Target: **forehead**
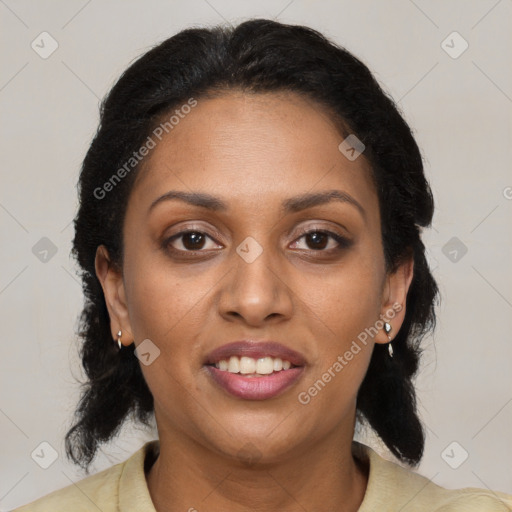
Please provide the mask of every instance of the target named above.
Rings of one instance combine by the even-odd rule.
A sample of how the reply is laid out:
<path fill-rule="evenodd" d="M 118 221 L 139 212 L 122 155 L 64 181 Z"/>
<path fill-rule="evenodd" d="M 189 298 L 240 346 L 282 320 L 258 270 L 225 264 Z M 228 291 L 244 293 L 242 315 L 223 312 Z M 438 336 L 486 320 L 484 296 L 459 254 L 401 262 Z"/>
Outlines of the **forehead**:
<path fill-rule="evenodd" d="M 148 205 L 158 196 L 169 190 L 204 191 L 225 198 L 230 202 L 257 205 L 300 193 L 337 188 L 358 197 L 360 202 L 373 203 L 376 198 L 369 165 L 363 155 L 351 162 L 340 152 L 339 146 L 345 137 L 336 121 L 321 105 L 298 94 L 286 92 L 270 93 L 244 93 L 239 91 L 222 93 L 215 97 L 197 99 L 197 105 L 177 119 L 169 133 L 165 133 L 145 161 L 134 187 L 135 199 L 139 206 Z"/>

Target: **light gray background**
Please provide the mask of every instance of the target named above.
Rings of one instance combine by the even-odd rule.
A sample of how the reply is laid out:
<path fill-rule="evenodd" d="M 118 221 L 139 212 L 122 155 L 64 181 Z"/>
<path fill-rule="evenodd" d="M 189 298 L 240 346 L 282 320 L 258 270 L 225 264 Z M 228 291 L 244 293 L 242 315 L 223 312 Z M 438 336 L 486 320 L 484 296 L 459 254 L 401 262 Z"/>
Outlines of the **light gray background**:
<path fill-rule="evenodd" d="M 437 206 L 433 228 L 423 235 L 443 298 L 436 335 L 424 341 L 427 347 L 418 384 L 421 416 L 428 427 L 427 449 L 419 472 L 446 487 L 474 486 L 512 492 L 512 387 L 511 382 L 512 330 L 512 229 L 511 120 L 512 98 L 512 1 L 339 1 L 283 0 L 236 1 L 231 0 L 147 1 L 96 0 L 44 1 L 0 0 L 2 64 L 0 73 L 1 143 L 1 183 L 0 198 L 1 254 L 0 294 L 2 355 L 0 359 L 0 510 L 8 510 L 83 478 L 83 474 L 65 459 L 63 438 L 79 395 L 74 376 L 81 377 L 74 332 L 83 297 L 69 253 L 74 229 L 70 223 L 76 211 L 76 183 L 78 170 L 98 123 L 98 102 L 132 60 L 155 44 L 189 26 L 241 21 L 256 16 L 312 26 L 352 51 L 367 64 L 398 103 L 412 127 L 424 155 Z M 105 447 L 93 468 L 93 473 L 126 459 L 155 433 L 126 427 L 117 441 Z M 58 459 L 45 471 L 30 456 L 44 440 L 58 452 Z M 44 30 L 50 33 L 60 46 L 45 60 L 30 47 Z M 456 59 L 442 48 L 443 41 L 456 30 L 470 46 Z M 50 238 L 58 253 L 43 263 L 31 250 L 42 237 Z M 371 436 L 363 439 L 386 456 L 386 450 Z M 463 41 L 451 38 L 445 43 L 457 52 Z M 460 240 L 454 247 L 445 246 L 453 236 Z M 456 469 L 451 468 L 463 459 L 465 449 L 470 456 Z M 462 256 L 461 243 L 468 249 Z"/>

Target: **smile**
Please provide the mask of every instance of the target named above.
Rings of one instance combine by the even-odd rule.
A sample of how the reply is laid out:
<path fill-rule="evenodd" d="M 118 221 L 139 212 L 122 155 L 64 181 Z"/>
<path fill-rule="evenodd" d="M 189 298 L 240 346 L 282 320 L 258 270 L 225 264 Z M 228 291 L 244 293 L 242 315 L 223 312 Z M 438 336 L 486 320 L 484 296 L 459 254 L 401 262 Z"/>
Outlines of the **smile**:
<path fill-rule="evenodd" d="M 303 356 L 287 347 L 275 342 L 250 342 L 245 340 L 227 344 L 213 351 L 206 359 L 205 366 L 214 384 L 232 396 L 246 400 L 266 400 L 280 395 L 297 382 L 304 372 L 305 366 L 305 360 Z"/>
<path fill-rule="evenodd" d="M 220 370 L 232 373 L 238 373 L 246 375 L 267 375 L 284 370 L 289 370 L 292 366 L 290 361 L 279 358 L 275 358 L 268 356 L 256 359 L 254 358 L 244 356 L 240 358 L 236 356 L 232 356 L 228 359 L 223 359 L 215 363 L 215 367 Z"/>
<path fill-rule="evenodd" d="M 213 366 L 206 366 L 207 369 L 215 384 L 232 396 L 246 400 L 266 400 L 277 396 L 281 394 L 299 380 L 304 371 L 304 367 L 296 367 L 286 370 L 274 371 L 268 375 L 262 375 L 255 373 L 249 374 L 233 373 L 221 370 Z"/>

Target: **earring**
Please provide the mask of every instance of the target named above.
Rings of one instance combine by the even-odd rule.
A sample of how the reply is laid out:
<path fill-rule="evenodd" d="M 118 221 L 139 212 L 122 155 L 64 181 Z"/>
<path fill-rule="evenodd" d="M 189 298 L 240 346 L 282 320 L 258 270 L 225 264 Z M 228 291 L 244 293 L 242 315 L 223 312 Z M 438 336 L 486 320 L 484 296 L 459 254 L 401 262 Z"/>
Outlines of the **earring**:
<path fill-rule="evenodd" d="M 384 325 L 384 329 L 388 337 L 389 342 L 388 345 L 388 351 L 391 359 L 392 357 L 393 359 L 393 350 L 391 342 L 391 337 L 389 333 L 390 333 L 392 329 L 391 325 L 387 322 L 385 322 Z"/>
<path fill-rule="evenodd" d="M 118 336 L 117 341 L 119 349 L 120 351 L 122 347 L 121 339 L 120 339 L 122 335 L 122 333 L 120 329 L 117 334 Z"/>

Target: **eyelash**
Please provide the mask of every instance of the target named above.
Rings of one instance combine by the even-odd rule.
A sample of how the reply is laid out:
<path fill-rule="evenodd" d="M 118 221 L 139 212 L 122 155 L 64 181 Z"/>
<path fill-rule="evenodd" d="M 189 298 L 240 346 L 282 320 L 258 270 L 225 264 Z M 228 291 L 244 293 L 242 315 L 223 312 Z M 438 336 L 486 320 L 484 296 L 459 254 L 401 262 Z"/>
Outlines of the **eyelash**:
<path fill-rule="evenodd" d="M 329 249 L 322 249 L 316 250 L 312 249 L 306 250 L 302 249 L 301 251 L 312 253 L 328 253 L 338 252 L 344 249 L 348 249 L 352 245 L 352 241 L 334 232 L 323 229 L 312 229 L 301 232 L 294 242 L 294 243 L 304 237 L 311 234 L 316 233 L 326 235 L 330 238 L 334 239 L 338 244 L 338 247 Z M 200 249 L 195 251 L 191 250 L 174 249 L 171 245 L 173 241 L 191 233 L 195 233 L 203 235 L 213 240 L 211 236 L 201 230 L 191 229 L 187 229 L 171 236 L 165 239 L 162 244 L 162 248 L 165 250 L 169 250 L 174 253 L 181 253 L 196 254 L 202 252 L 207 252 L 207 250 Z"/>

